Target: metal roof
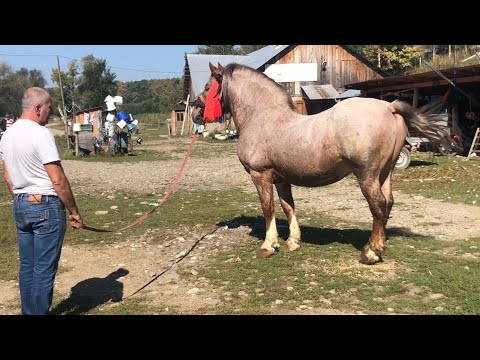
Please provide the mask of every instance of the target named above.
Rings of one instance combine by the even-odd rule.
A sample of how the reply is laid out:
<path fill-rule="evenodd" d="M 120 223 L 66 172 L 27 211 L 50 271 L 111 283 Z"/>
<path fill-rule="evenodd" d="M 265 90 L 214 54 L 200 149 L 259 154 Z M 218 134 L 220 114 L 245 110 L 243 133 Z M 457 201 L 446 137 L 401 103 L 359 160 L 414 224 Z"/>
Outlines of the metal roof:
<path fill-rule="evenodd" d="M 409 87 L 418 87 L 418 85 L 427 86 L 435 86 L 446 82 L 439 74 L 433 71 L 410 75 L 389 77 L 382 79 L 376 79 L 345 85 L 345 88 L 356 89 L 375 92 L 387 89 L 394 89 L 398 90 Z M 480 65 L 469 66 L 437 70 L 453 82 L 467 82 L 471 79 L 475 80 L 475 78 L 480 76 Z M 480 78 L 476 80 L 477 82 Z"/>
<path fill-rule="evenodd" d="M 331 84 L 324 85 L 306 85 L 300 86 L 310 100 L 320 100 L 333 99 L 338 98 L 339 94 Z"/>
<path fill-rule="evenodd" d="M 216 66 L 220 63 L 223 67 L 231 63 L 239 63 L 248 56 L 236 55 L 217 55 L 195 54 L 186 54 L 192 86 L 194 99 L 204 90 L 204 85 L 208 82 L 210 75 L 209 62 Z"/>
<path fill-rule="evenodd" d="M 285 49 L 291 45 L 269 45 L 262 48 L 247 55 L 245 60 L 241 64 L 257 69 L 264 65 L 267 62 L 277 55 Z"/>
<path fill-rule="evenodd" d="M 361 95 L 361 90 L 354 89 L 350 89 L 343 92 L 335 98 L 338 99 L 344 99 L 352 97 L 357 97 Z"/>
<path fill-rule="evenodd" d="M 247 55 L 222 55 L 200 54 L 186 54 L 194 98 L 202 92 L 210 76 L 209 63 L 210 62 L 216 66 L 220 63 L 223 67 L 231 63 L 238 63 L 257 69 L 289 46 L 290 45 L 269 45 Z"/>

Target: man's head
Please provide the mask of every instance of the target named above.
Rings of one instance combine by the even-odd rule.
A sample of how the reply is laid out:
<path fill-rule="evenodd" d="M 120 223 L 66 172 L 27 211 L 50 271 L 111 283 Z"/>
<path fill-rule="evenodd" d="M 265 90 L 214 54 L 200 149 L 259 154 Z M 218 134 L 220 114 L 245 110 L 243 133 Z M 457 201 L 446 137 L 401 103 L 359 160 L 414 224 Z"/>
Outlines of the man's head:
<path fill-rule="evenodd" d="M 23 97 L 22 102 L 22 118 L 30 119 L 42 125 L 46 125 L 52 110 L 52 102 L 50 94 L 44 89 L 37 87 L 31 87 L 26 90 Z"/>

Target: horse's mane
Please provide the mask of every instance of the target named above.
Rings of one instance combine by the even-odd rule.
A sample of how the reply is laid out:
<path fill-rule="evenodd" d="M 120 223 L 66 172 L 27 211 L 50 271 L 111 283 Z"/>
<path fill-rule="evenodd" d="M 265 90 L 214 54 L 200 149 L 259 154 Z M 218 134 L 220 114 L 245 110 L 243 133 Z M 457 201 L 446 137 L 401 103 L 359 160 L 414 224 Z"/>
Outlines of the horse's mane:
<path fill-rule="evenodd" d="M 282 102 L 293 110 L 296 109 L 294 105 L 293 101 L 290 95 L 285 88 L 280 85 L 263 73 L 250 67 L 236 63 L 231 63 L 224 67 L 223 74 L 224 80 L 228 85 L 228 80 L 233 76 L 233 72 L 237 71 L 244 72 L 248 72 L 255 79 L 258 84 L 263 85 L 270 88 L 277 96 L 275 100 Z"/>

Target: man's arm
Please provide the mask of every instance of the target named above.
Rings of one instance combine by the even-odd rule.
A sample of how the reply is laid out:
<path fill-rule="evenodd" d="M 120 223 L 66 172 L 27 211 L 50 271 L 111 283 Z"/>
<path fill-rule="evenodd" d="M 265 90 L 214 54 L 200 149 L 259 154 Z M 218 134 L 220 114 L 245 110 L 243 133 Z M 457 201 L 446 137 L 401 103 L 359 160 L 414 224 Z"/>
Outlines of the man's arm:
<path fill-rule="evenodd" d="M 66 208 L 69 210 L 70 214 L 69 218 L 70 224 L 73 228 L 79 228 L 83 225 L 83 221 L 80 215 L 68 180 L 65 174 L 62 166 L 59 160 L 51 163 L 45 164 L 44 167 L 49 177 L 53 184 L 55 190 L 58 196 L 61 200 Z"/>
<path fill-rule="evenodd" d="M 4 179 L 7 184 L 9 191 L 13 198 L 13 186 L 11 182 L 9 177 L 7 168 L 5 162 L 2 160 L 3 171 L 4 175 Z"/>

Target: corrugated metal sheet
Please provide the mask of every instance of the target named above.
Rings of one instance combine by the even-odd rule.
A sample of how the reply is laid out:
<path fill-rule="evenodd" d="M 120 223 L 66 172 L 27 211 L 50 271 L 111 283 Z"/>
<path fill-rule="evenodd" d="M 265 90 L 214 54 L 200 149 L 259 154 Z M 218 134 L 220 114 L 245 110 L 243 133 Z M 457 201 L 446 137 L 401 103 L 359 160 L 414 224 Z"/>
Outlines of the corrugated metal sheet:
<path fill-rule="evenodd" d="M 285 49 L 288 45 L 268 45 L 268 46 L 253 52 L 247 55 L 222 55 L 190 54 L 186 54 L 190 73 L 194 98 L 202 92 L 210 76 L 209 63 L 210 62 L 216 66 L 220 63 L 223 67 L 231 63 L 238 63 L 257 69 Z"/>
<path fill-rule="evenodd" d="M 232 55 L 216 55 L 194 54 L 186 54 L 187 58 L 190 74 L 192 85 L 193 93 L 193 97 L 196 98 L 204 89 L 205 84 L 209 81 L 210 75 L 209 62 L 216 66 L 220 63 L 223 67 L 231 63 L 240 63 L 248 56 Z"/>
<path fill-rule="evenodd" d="M 264 65 L 264 64 L 270 60 L 275 56 L 285 49 L 291 45 L 269 45 L 260 49 L 249 54 L 242 64 L 257 69 Z"/>
<path fill-rule="evenodd" d="M 306 85 L 300 86 L 310 100 L 315 100 L 336 99 L 340 95 L 331 84 L 324 85 Z"/>
<path fill-rule="evenodd" d="M 336 99 L 344 99 L 352 97 L 357 97 L 361 95 L 361 90 L 354 89 L 350 89 L 346 91 L 345 91 L 336 97 Z"/>

